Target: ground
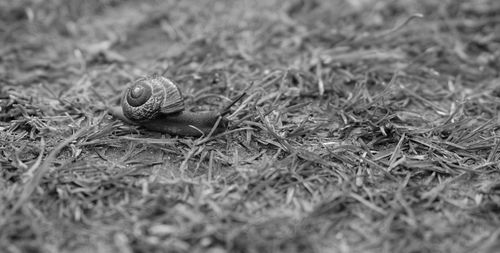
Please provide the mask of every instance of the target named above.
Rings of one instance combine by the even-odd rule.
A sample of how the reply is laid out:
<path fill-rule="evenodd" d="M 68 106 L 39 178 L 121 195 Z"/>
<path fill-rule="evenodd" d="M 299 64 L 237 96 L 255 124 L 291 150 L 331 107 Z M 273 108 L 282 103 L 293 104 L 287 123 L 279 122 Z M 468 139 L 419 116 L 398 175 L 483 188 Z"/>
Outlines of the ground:
<path fill-rule="evenodd" d="M 24 0 L 0 2 L 0 252 L 347 252 L 500 252 L 500 174 L 499 159 L 500 57 L 500 2 L 495 0 L 453 1 L 368 0 L 264 1 L 217 1 Z M 122 90 L 136 78 L 157 73 L 177 81 L 185 97 L 186 110 L 219 110 L 244 91 L 246 95 L 231 108 L 229 129 L 220 135 L 199 138 L 170 136 L 120 122 L 107 113 L 107 108 L 117 103 Z"/>

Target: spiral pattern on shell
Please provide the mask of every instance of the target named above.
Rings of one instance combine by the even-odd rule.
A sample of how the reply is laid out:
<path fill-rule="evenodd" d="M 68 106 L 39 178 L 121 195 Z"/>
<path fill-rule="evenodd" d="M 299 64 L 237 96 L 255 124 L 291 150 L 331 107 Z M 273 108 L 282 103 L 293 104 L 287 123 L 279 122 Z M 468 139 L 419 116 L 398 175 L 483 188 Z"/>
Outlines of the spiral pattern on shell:
<path fill-rule="evenodd" d="M 184 104 L 182 94 L 176 85 L 167 78 L 159 76 L 141 78 L 133 83 L 131 87 L 127 88 L 122 98 L 122 107 L 124 115 L 130 120 L 138 122 L 152 120 L 163 114 L 170 114 L 179 112 L 184 109 Z"/>

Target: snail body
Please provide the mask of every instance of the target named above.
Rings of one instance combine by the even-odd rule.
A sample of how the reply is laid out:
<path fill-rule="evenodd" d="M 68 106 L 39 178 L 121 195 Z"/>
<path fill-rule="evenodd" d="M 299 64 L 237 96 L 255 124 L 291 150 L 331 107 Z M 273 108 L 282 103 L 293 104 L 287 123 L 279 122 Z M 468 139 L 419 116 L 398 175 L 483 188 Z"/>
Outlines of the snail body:
<path fill-rule="evenodd" d="M 216 125 L 214 133 L 218 133 L 222 132 L 227 128 L 228 122 L 218 111 L 196 112 L 190 112 L 185 110 L 184 99 L 178 87 L 170 80 L 161 76 L 152 76 L 139 79 L 126 89 L 122 95 L 121 102 L 121 107 L 116 107 L 110 108 L 111 114 L 125 122 L 142 126 L 150 130 L 174 135 L 187 136 L 199 136 L 209 134 Z"/>

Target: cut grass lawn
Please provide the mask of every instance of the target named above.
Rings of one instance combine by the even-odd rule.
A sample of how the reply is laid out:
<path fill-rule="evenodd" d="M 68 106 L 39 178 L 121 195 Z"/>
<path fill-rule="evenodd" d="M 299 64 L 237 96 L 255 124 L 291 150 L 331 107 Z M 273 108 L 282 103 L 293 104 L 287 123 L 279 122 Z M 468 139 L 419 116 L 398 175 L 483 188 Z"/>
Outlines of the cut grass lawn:
<path fill-rule="evenodd" d="M 454 252 L 500 252 L 499 108 L 500 104 L 500 2 L 493 0 L 455 1 L 376 1 L 370 0 L 348 1 L 177 1 L 57 0 L 43 1 L 28 0 L 0 2 L 0 251 L 5 252 Z M 232 107 L 228 132 L 206 139 L 181 138 L 148 131 L 113 119 L 105 109 L 116 102 L 125 86 L 142 75 L 162 74 L 178 82 L 190 110 L 220 109 L 245 89 L 248 95 Z"/>

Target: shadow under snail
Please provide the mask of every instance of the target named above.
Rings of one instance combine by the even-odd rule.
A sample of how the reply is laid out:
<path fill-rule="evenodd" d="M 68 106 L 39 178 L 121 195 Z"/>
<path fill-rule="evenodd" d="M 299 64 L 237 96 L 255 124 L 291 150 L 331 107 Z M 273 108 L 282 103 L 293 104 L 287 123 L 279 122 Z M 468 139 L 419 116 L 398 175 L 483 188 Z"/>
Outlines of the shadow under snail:
<path fill-rule="evenodd" d="M 167 78 L 156 75 L 155 76 L 145 77 L 136 81 L 129 87 L 124 92 L 121 99 L 121 107 L 117 106 L 109 108 L 110 113 L 114 116 L 129 124 L 133 124 L 142 126 L 150 130 L 174 135 L 187 136 L 197 136 L 208 135 L 217 123 L 214 134 L 220 133 L 226 130 L 228 125 L 228 121 L 224 116 L 227 112 L 229 107 L 241 98 L 243 94 L 222 111 L 190 112 L 185 110 L 184 101 L 182 94 L 176 84 Z"/>

